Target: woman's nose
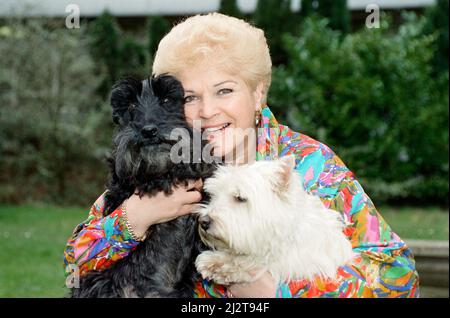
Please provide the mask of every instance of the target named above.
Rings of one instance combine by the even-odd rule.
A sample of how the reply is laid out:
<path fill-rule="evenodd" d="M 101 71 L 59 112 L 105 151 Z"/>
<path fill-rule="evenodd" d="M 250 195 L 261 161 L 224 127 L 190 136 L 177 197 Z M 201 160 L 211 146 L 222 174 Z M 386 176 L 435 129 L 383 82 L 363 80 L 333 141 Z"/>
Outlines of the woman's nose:
<path fill-rule="evenodd" d="M 200 111 L 200 117 L 204 119 L 208 119 L 212 118 L 219 113 L 219 109 L 213 99 L 209 97 L 204 97 L 201 104 Z"/>

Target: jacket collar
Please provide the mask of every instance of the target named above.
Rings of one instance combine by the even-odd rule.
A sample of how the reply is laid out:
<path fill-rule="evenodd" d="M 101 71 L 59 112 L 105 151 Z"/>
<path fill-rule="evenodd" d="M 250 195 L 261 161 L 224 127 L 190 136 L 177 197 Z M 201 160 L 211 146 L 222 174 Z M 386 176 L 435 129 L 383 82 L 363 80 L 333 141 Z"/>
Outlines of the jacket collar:
<path fill-rule="evenodd" d="M 265 160 L 273 160 L 278 158 L 279 152 L 279 142 L 280 132 L 282 127 L 276 119 L 268 106 L 262 108 L 260 125 L 257 129 L 257 133 L 258 139 L 257 138 L 256 161 Z"/>

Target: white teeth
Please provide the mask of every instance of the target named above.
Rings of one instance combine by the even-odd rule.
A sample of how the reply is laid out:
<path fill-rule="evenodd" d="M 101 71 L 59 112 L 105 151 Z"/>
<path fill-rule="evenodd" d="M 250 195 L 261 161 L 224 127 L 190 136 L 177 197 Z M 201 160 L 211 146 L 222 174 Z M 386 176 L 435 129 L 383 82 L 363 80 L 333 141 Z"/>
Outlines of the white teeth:
<path fill-rule="evenodd" d="M 220 127 L 210 128 L 206 128 L 205 131 L 206 132 L 210 133 L 218 131 L 223 129 L 229 126 L 230 124 L 228 124 L 228 123 Z"/>

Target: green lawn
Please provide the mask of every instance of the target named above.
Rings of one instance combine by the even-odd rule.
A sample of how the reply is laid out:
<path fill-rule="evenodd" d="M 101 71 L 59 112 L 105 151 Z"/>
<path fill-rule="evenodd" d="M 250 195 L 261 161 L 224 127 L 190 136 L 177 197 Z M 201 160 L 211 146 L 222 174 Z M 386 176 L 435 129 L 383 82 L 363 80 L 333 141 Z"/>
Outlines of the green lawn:
<path fill-rule="evenodd" d="M 66 241 L 75 226 L 87 217 L 88 208 L 63 208 L 47 206 L 0 206 L 0 297 L 63 297 L 66 292 L 64 285 L 65 281 L 63 265 L 63 252 Z M 380 212 L 395 231 L 404 239 L 427 239 L 448 240 L 449 232 L 449 213 L 435 208 L 407 208 L 397 209 L 386 207 L 380 207 Z"/>
<path fill-rule="evenodd" d="M 432 207 L 428 208 L 406 207 L 401 208 L 381 207 L 377 209 L 383 217 L 395 232 L 403 239 L 441 240 L 449 240 L 449 212 L 441 209 Z"/>
<path fill-rule="evenodd" d="M 0 206 L 0 236 L 1 240 L 0 259 L 0 297 L 61 297 L 66 294 L 63 261 L 63 251 L 67 240 L 76 225 L 87 217 L 88 209 L 48 207 L 44 206 Z"/>

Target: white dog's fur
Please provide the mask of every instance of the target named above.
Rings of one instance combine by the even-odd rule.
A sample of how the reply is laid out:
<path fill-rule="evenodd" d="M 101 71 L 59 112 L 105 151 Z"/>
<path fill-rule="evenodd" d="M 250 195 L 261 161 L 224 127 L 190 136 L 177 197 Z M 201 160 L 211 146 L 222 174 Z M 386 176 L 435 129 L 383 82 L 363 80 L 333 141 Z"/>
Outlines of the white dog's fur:
<path fill-rule="evenodd" d="M 201 253 L 196 260 L 196 267 L 203 277 L 225 285 L 237 283 L 248 283 L 253 281 L 255 271 L 267 269 L 278 282 L 302 279 L 311 279 L 317 275 L 330 278 L 335 277 L 337 268 L 349 262 L 353 256 L 351 244 L 343 232 L 344 224 L 339 213 L 325 208 L 320 199 L 307 193 L 303 188 L 300 177 L 295 170 L 295 159 L 292 155 L 273 161 L 262 161 L 242 166 L 221 166 L 213 177 L 206 181 L 204 188 L 211 196 L 210 204 L 201 206 L 197 211 L 200 215 L 200 221 L 210 220 L 210 226 L 206 231 L 200 228 L 201 239 L 213 250 Z"/>

